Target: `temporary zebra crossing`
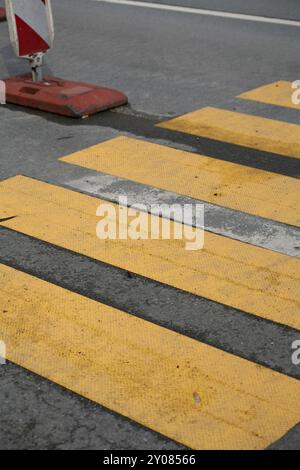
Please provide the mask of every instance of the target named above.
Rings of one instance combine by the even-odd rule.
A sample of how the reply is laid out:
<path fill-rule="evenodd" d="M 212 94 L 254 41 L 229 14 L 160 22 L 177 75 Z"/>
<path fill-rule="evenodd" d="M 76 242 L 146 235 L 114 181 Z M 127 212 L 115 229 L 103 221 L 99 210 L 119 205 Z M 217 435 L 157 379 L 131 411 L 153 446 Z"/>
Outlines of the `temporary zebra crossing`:
<path fill-rule="evenodd" d="M 1 334 L 7 345 L 7 355 L 9 360 L 137 422 L 169 438 L 195 449 L 263 449 L 281 437 L 300 421 L 299 380 L 190 337 L 76 293 L 17 269 L 5 262 L 0 268 L 3 314 L 0 319 Z M 196 252 L 185 251 L 183 240 L 99 240 L 96 236 L 96 210 L 103 199 L 75 191 L 23 176 L 17 176 L 0 182 L 1 214 L 2 226 L 19 233 L 117 267 L 129 272 L 242 311 L 247 315 L 300 331 L 300 262 L 298 258 L 224 236 L 206 231 L 204 249 Z M 297 202 L 300 192 L 298 179 L 220 161 L 216 158 L 193 154 L 126 137 L 120 137 L 62 158 L 63 162 L 193 198 L 291 226 L 297 231 L 300 222 Z M 161 124 L 166 128 L 260 149 L 299 159 L 300 126 L 268 120 L 210 108 Z M 265 102 L 284 106 L 280 101 L 272 103 L 272 91 L 279 87 L 267 87 Z M 263 101 L 263 90 L 248 98 Z"/>

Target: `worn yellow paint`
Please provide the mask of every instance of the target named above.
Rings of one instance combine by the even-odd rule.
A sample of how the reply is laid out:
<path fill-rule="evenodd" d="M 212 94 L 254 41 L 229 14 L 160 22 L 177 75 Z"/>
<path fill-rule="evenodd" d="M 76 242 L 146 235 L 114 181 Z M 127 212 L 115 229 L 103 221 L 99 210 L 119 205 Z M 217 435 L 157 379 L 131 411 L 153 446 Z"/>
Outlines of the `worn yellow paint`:
<path fill-rule="evenodd" d="M 160 127 L 221 141 L 247 147 L 291 157 L 300 158 L 300 125 L 254 116 L 212 107 L 207 107 L 197 111 L 181 116 L 163 123 L 159 124 Z"/>
<path fill-rule="evenodd" d="M 284 81 L 280 81 L 273 83 L 245 92 L 237 97 L 240 98 L 268 104 L 296 109 L 300 110 L 300 104 L 294 104 L 292 101 L 292 96 L 295 91 L 292 87 L 292 82 Z"/>
<path fill-rule="evenodd" d="M 82 194 L 25 177 L 19 176 L 0 182 L 1 218 L 16 216 L 12 219 L 2 223 L 2 225 L 60 246 L 184 290 L 271 320 L 300 329 L 300 260 L 211 233 L 206 232 L 204 249 L 199 251 L 185 251 L 185 240 L 101 240 L 96 237 L 96 225 L 99 220 L 96 216 L 96 208 L 104 201 Z M 118 217 L 119 206 L 111 204 L 116 209 Z"/>
<path fill-rule="evenodd" d="M 131 138 L 123 137 L 118 137 L 113 139 L 62 158 L 64 162 L 81 166 L 145 184 L 150 185 L 234 209 L 293 225 L 300 226 L 300 214 L 299 210 L 300 188 L 299 180 L 264 171 L 214 159 Z"/>
<path fill-rule="evenodd" d="M 199 342 L 41 280 L 0 264 L 0 289 L 1 307 L 0 324 L 1 338 L 5 341 L 9 360 L 104 406 L 195 449 L 262 449 L 279 438 L 300 420 L 300 382 Z"/>

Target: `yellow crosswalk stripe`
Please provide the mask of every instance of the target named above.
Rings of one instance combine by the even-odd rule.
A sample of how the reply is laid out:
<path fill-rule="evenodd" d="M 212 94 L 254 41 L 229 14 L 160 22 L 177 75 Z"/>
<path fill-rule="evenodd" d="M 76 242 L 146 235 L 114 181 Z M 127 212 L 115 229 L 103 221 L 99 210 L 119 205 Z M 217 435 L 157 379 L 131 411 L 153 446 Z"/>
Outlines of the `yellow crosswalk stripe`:
<path fill-rule="evenodd" d="M 299 98 L 299 93 L 294 89 L 292 87 L 292 82 L 284 81 L 279 81 L 274 83 L 268 84 L 252 90 L 245 92 L 238 96 L 238 97 L 246 100 L 250 100 L 258 102 L 300 110 L 300 104 L 294 104 L 292 100 L 293 93 L 297 92 Z"/>
<path fill-rule="evenodd" d="M 300 329 L 300 260 L 211 233 L 205 233 L 204 249 L 199 251 L 185 251 L 185 240 L 101 240 L 96 237 L 96 210 L 101 200 L 25 177 L 19 176 L 0 182 L 1 218 L 17 216 L 1 224 L 5 226 L 26 234 L 136 273 L 161 282 L 265 318 Z M 118 205 L 112 204 L 118 217 Z"/>
<path fill-rule="evenodd" d="M 254 116 L 212 107 L 207 107 L 159 124 L 159 127 L 225 142 L 291 157 L 300 158 L 300 125 Z"/>
<path fill-rule="evenodd" d="M 292 225 L 300 226 L 299 200 L 300 196 L 300 182 L 296 179 L 283 176 L 203 156 L 199 156 L 183 151 L 127 137 L 118 137 L 62 158 L 62 161 L 131 180 L 227 207 L 239 210 Z"/>
<path fill-rule="evenodd" d="M 6 266 L 0 264 L 0 286 L 1 308 L 0 325 L 1 339 L 6 345 L 8 359 L 17 364 L 160 433 L 195 449 L 263 449 L 283 435 L 300 420 L 299 381 L 201 343 L 113 308 L 94 301 Z"/>

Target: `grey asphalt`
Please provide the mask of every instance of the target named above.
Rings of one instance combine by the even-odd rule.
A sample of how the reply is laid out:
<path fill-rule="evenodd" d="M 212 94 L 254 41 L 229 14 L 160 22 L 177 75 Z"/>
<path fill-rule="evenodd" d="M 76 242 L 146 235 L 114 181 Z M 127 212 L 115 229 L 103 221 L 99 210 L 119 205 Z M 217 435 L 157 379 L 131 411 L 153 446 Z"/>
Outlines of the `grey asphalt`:
<path fill-rule="evenodd" d="M 295 111 L 242 102 L 233 98 L 242 92 L 273 81 L 299 79 L 298 56 L 300 29 L 291 27 L 107 4 L 86 0 L 52 0 L 56 31 L 55 47 L 46 58 L 46 72 L 59 76 L 119 88 L 129 96 L 130 106 L 102 114 L 83 121 L 76 121 L 12 106 L 0 106 L 0 179 L 22 174 L 65 186 L 91 176 L 91 172 L 58 162 L 59 157 L 121 134 L 145 138 L 152 141 L 299 178 L 300 164 L 298 160 L 232 146 L 154 128 L 156 122 L 208 105 L 223 107 L 299 123 L 300 119 Z M 124 272 L 5 229 L 1 229 L 0 261 L 64 287 L 113 305 L 185 334 L 299 379 L 300 369 L 290 363 L 290 343 L 300 334 L 291 329 L 182 292 Z M 84 399 L 13 364 L 0 367 L 0 404 L 1 410 L 0 449 L 40 448 L 55 449 L 181 449 L 180 445 Z M 245 2 L 241 0 L 171 0 L 164 3 L 300 20 L 300 6 L 297 0 Z M 26 62 L 15 59 L 9 44 L 6 24 L 0 24 L 0 78 L 28 70 Z M 297 427 L 271 448 L 300 449 L 300 431 Z M 111 287 L 109 292 L 93 282 L 92 272 L 102 274 Z M 123 190 L 121 183 L 113 185 L 115 197 Z M 105 188 L 99 187 L 96 195 L 109 198 Z M 175 322 L 171 315 L 175 308 L 178 313 Z M 70 268 L 69 276 L 64 275 L 66 265 Z"/>

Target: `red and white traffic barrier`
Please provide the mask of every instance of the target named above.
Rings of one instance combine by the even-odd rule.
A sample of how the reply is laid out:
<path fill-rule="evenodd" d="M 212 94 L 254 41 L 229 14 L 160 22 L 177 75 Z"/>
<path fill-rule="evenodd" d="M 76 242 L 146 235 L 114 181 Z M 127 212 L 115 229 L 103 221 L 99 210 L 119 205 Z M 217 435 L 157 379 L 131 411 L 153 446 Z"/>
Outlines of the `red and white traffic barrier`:
<path fill-rule="evenodd" d="M 54 35 L 54 27 L 50 0 L 5 0 L 10 39 L 15 52 L 18 57 L 29 60 L 31 65 L 32 73 L 4 79 L 6 86 L 6 98 L 7 102 L 73 117 L 85 117 L 94 113 L 122 105 L 127 103 L 127 98 L 122 92 L 81 82 L 76 82 L 48 76 L 42 77 L 42 66 L 43 56 L 53 47 Z"/>
<path fill-rule="evenodd" d="M 54 30 L 51 6 L 50 0 L 6 0 L 6 9 L 9 25 L 9 29 L 10 39 L 15 51 L 16 55 L 23 58 L 30 58 L 33 54 L 44 53 L 52 48 L 54 37 Z"/>
<path fill-rule="evenodd" d="M 5 8 L 0 7 L 0 22 L 5 21 L 6 19 L 6 15 Z"/>

